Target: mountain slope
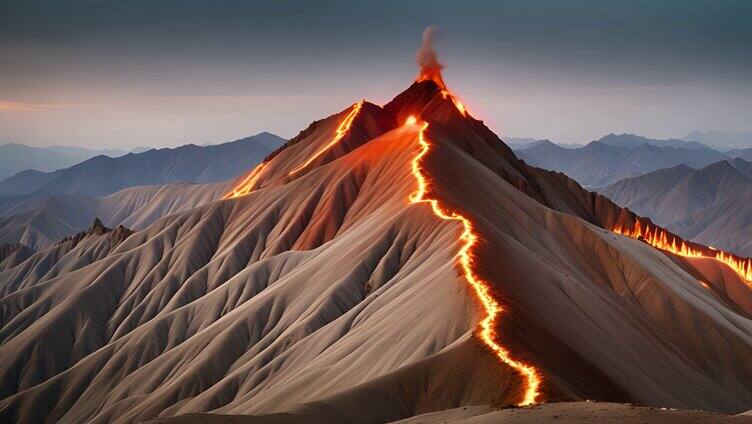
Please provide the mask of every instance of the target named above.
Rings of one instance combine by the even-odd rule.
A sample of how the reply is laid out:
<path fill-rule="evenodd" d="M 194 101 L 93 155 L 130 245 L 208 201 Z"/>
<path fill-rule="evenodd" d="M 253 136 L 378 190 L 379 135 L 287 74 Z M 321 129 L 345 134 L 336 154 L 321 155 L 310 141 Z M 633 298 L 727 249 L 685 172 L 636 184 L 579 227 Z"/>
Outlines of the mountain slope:
<path fill-rule="evenodd" d="M 652 172 L 638 177 L 622 180 L 599 191 L 617 203 L 626 207 L 640 215 L 648 216 L 655 222 L 668 228 L 684 237 L 747 256 L 752 256 L 752 244 L 746 236 L 752 219 L 752 208 L 748 202 L 752 186 L 752 164 L 739 158 L 712 164 L 696 171 L 683 166 Z"/>
<path fill-rule="evenodd" d="M 164 184 L 181 181 L 202 183 L 222 181 L 235 176 L 257 163 L 282 143 L 283 139 L 268 133 L 261 134 L 232 142 L 213 146 L 201 147 L 191 144 L 172 149 L 154 149 L 138 154 L 131 153 L 117 158 L 98 156 L 68 168 L 43 175 L 36 174 L 32 176 L 17 175 L 0 182 L 0 195 L 11 195 L 28 193 L 55 194 L 66 194 L 73 193 L 97 195 L 108 195 L 128 187 Z"/>
<path fill-rule="evenodd" d="M 714 260 L 672 258 L 641 242 L 604 230 L 632 216 L 560 174 L 527 167 L 484 124 L 461 112 L 433 81 L 418 82 L 383 107 L 364 102 L 342 138 L 330 145 L 351 108 L 311 125 L 238 182 L 249 188 L 247 195 L 222 200 L 162 218 L 84 266 L 45 272 L 42 277 L 22 277 L 0 301 L 0 356 L 0 417 L 8 421 L 133 422 L 194 412 L 225 414 L 316 413 L 337 422 L 385 422 L 464 405 L 517 405 L 530 388 L 515 368 L 502 364 L 481 337 L 476 324 L 488 313 L 455 260 L 468 241 L 458 220 L 439 217 L 429 204 L 411 201 L 420 185 L 416 167 L 426 178 L 428 194 L 449 211 L 455 211 L 471 222 L 478 246 L 471 251 L 473 269 L 504 308 L 500 321 L 492 322 L 496 340 L 516 359 L 538 370 L 543 382 L 539 399 L 595 399 L 732 412 L 744 411 L 752 400 L 752 364 L 743 359 L 752 356 L 752 299 L 745 283 Z M 9 275 L 20 275 L 30 259 L 0 274 L 0 285 L 8 288 Z M 402 125 L 413 114 L 429 124 L 424 132 L 420 123 Z M 709 283 L 707 290 L 696 281 L 699 274 Z"/>
<path fill-rule="evenodd" d="M 602 187 L 622 179 L 638 176 L 655 170 L 673 167 L 682 164 L 695 168 L 701 168 L 711 163 L 726 159 L 726 156 L 706 147 L 676 140 L 676 142 L 651 140 L 627 134 L 619 136 L 611 134 L 580 148 L 568 149 L 549 143 L 543 143 L 516 151 L 517 155 L 531 165 L 564 173 L 573 178 L 586 187 Z M 672 147 L 682 142 L 683 147 Z"/>
<path fill-rule="evenodd" d="M 4 216 L 0 218 L 0 242 L 11 243 L 21 243 L 34 249 L 46 247 L 65 237 L 83 230 L 96 218 L 100 218 L 105 225 L 113 227 L 120 225 L 140 230 L 165 215 L 192 208 L 221 198 L 231 188 L 231 180 L 217 183 L 201 184 L 178 183 L 128 188 L 107 196 L 96 196 L 84 194 L 63 194 L 38 197 L 30 195 L 20 196 L 10 199 L 4 207 Z"/>

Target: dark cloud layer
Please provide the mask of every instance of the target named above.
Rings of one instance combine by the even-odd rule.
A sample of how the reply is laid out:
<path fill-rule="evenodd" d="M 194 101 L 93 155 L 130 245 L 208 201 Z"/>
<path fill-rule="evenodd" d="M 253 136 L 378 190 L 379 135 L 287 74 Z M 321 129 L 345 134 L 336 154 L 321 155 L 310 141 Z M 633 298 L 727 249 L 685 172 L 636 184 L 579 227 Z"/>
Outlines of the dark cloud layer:
<path fill-rule="evenodd" d="M 520 87 L 521 80 L 539 88 L 550 85 L 551 103 L 563 103 L 570 94 L 560 86 L 582 85 L 607 90 L 628 90 L 683 85 L 684 103 L 689 99 L 721 102 L 725 92 L 740 93 L 752 86 L 752 55 L 748 54 L 752 36 L 752 1 L 644 0 L 620 1 L 585 0 L 453 1 L 294 1 L 252 2 L 204 0 L 68 1 L 4 0 L 0 8 L 0 101 L 77 104 L 106 101 L 117 107 L 119 97 L 170 97 L 254 95 L 275 96 L 328 96 L 332 106 L 363 96 L 386 96 L 402 86 L 416 71 L 412 58 L 421 41 L 422 30 L 435 23 L 443 34 L 439 48 L 449 85 L 466 93 L 508 94 L 520 97 L 521 93 L 497 93 L 473 84 Z M 324 112 L 311 110 L 274 129 L 289 135 L 305 120 Z M 9 125 L 0 125 L 0 138 L 28 136 L 32 142 L 45 139 L 27 132 L 3 132 Z M 542 123 L 543 136 L 577 136 L 561 128 Z M 661 103 L 666 122 L 687 110 L 672 112 L 672 103 Z M 125 131 L 124 139 L 155 128 L 145 121 L 142 128 Z M 502 122 L 509 116 L 503 108 L 487 110 Z M 668 132 L 669 126 L 645 125 L 645 131 Z M 731 115 L 716 124 L 735 125 Z M 600 94 L 602 103 L 609 104 L 608 94 Z M 211 134 L 211 123 L 207 122 L 204 133 Z M 523 132 L 531 125 L 513 127 Z M 585 130 L 595 136 L 595 126 Z M 175 140 L 185 135 L 170 133 Z M 698 110 L 691 113 L 722 113 Z M 9 121 L 0 115 L 0 124 Z M 529 92 L 535 98 L 544 94 Z"/>

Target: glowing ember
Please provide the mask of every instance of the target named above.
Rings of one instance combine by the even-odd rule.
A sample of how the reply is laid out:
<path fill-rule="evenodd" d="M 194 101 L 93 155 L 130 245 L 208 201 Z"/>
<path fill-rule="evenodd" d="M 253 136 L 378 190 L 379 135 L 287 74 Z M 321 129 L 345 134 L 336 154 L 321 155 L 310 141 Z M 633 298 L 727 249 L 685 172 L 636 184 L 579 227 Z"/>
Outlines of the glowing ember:
<path fill-rule="evenodd" d="M 657 226 L 652 229 L 648 225 L 644 225 L 638 220 L 632 230 L 617 226 L 612 230 L 616 233 L 628 236 L 635 239 L 642 240 L 655 248 L 681 256 L 688 257 L 702 257 L 715 259 L 725 264 L 741 277 L 752 288 L 752 258 L 741 258 L 725 252 L 711 248 L 706 251 L 699 248 L 694 248 L 687 243 L 676 236 Z"/>
<path fill-rule="evenodd" d="M 268 163 L 261 163 L 253 169 L 253 170 L 237 187 L 227 194 L 225 195 L 225 199 L 229 198 L 233 198 L 245 195 L 251 192 L 255 189 L 255 185 L 257 181 L 263 172 L 267 164 Z"/>
<path fill-rule="evenodd" d="M 352 105 L 351 110 L 346 117 L 340 124 L 337 129 L 334 138 L 325 146 L 318 151 L 301 165 L 290 171 L 288 175 L 292 175 L 299 172 L 310 164 L 342 139 L 350 128 L 355 118 L 362 107 L 364 100 L 362 100 Z"/>
<path fill-rule="evenodd" d="M 423 158 L 429 151 L 430 145 L 426 139 L 424 133 L 429 124 L 424 122 L 419 130 L 418 141 L 420 150 L 412 161 L 412 172 L 418 183 L 416 191 L 409 196 L 410 203 L 427 203 L 431 206 L 433 213 L 441 219 L 456 221 L 462 224 L 463 230 L 459 238 L 463 244 L 457 255 L 459 262 L 466 280 L 474 290 L 486 313 L 480 324 L 479 335 L 481 339 L 498 357 L 501 361 L 515 370 L 526 380 L 525 396 L 517 405 L 523 406 L 535 403 L 538 396 L 541 382 L 537 369 L 530 365 L 523 363 L 512 358 L 509 351 L 497 342 L 495 330 L 497 319 L 504 310 L 491 294 L 489 285 L 478 277 L 473 269 L 472 249 L 478 238 L 474 232 L 472 222 L 465 217 L 455 212 L 447 213 L 439 204 L 438 200 L 426 197 L 429 182 L 428 178 L 423 172 L 420 165 Z M 418 121 L 413 115 L 406 120 L 406 125 L 413 125 Z"/>

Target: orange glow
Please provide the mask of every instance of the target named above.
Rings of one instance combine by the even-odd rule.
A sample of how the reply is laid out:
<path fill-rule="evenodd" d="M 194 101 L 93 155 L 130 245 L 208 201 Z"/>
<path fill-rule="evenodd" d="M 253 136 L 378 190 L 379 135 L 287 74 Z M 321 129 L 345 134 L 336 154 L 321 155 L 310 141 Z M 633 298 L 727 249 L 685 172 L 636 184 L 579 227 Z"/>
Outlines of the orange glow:
<path fill-rule="evenodd" d="M 334 138 L 325 146 L 318 151 L 301 165 L 290 171 L 288 175 L 293 175 L 305 168 L 317 158 L 319 157 L 342 139 L 350 128 L 355 118 L 362 107 L 364 100 L 361 100 L 353 105 L 351 110 L 345 118 L 340 124 L 337 129 Z"/>
<path fill-rule="evenodd" d="M 453 102 L 455 106 L 458 110 L 463 116 L 467 116 L 467 113 L 466 108 L 463 103 L 456 98 L 452 93 L 445 88 L 441 92 L 442 95 L 444 99 L 448 98 Z"/>
<path fill-rule="evenodd" d="M 748 258 L 741 258 L 723 251 L 712 248 L 704 249 L 701 246 L 693 247 L 678 237 L 661 228 L 656 226 L 651 230 L 650 226 L 642 224 L 638 219 L 631 230 L 616 226 L 613 230 L 615 233 L 625 235 L 635 239 L 641 240 L 658 249 L 672 253 L 680 256 L 689 257 L 696 257 L 713 258 L 725 264 L 741 277 L 752 288 L 752 259 Z"/>
<path fill-rule="evenodd" d="M 309 165 L 316 159 L 342 139 L 350 128 L 355 118 L 362 107 L 364 99 L 351 106 L 351 110 L 342 122 L 341 122 L 336 130 L 334 138 L 325 146 L 303 163 L 291 171 L 288 175 L 292 175 L 300 171 Z M 223 197 L 226 198 L 233 198 L 245 195 L 256 189 L 255 185 L 257 181 L 262 174 L 267 164 L 263 163 L 257 166 L 237 187 Z"/>
<path fill-rule="evenodd" d="M 234 189 L 230 192 L 225 195 L 225 199 L 229 198 L 233 198 L 245 195 L 251 192 L 255 189 L 255 185 L 258 179 L 261 175 L 267 164 L 268 163 L 261 163 L 255 167 L 251 173 Z"/>
<path fill-rule="evenodd" d="M 462 224 L 463 230 L 459 238 L 462 244 L 457 256 L 465 278 L 467 282 L 474 290 L 486 313 L 485 317 L 481 320 L 478 334 L 483 342 L 496 354 L 501 361 L 515 370 L 525 379 L 526 387 L 524 397 L 517 405 L 524 406 L 535 403 L 540 394 L 539 390 L 541 379 L 536 368 L 512 358 L 510 352 L 496 341 L 496 333 L 495 329 L 498 317 L 504 310 L 491 294 L 489 285 L 477 276 L 473 268 L 473 255 L 472 250 L 478 238 L 474 232 L 472 222 L 465 217 L 455 212 L 450 213 L 441 208 L 437 199 L 426 197 L 430 181 L 421 168 L 421 161 L 431 147 L 424 134 L 428 124 L 424 122 L 419 130 L 418 141 L 420 150 L 412 161 L 412 172 L 417 181 L 418 187 L 409 197 L 410 203 L 428 203 L 431 207 L 434 214 L 444 220 L 456 221 Z M 406 120 L 406 125 L 414 125 L 418 120 L 412 116 Z"/>
<path fill-rule="evenodd" d="M 463 116 L 467 116 L 467 111 L 465 106 L 454 94 L 450 92 L 448 88 L 444 82 L 440 72 L 440 68 L 432 68 L 428 69 L 422 69 L 415 82 L 432 81 L 438 85 L 441 90 L 442 97 L 445 99 L 449 98 L 458 110 Z"/>
<path fill-rule="evenodd" d="M 748 282 L 748 285 L 752 286 L 752 259 L 748 258 L 740 258 L 719 250 L 716 254 L 715 259 L 724 263 L 734 270 L 738 274 Z"/>
<path fill-rule="evenodd" d="M 441 90 L 447 90 L 446 86 L 441 75 L 440 68 L 430 68 L 426 69 L 421 69 L 421 72 L 416 79 L 416 82 L 431 81 L 435 82 Z"/>

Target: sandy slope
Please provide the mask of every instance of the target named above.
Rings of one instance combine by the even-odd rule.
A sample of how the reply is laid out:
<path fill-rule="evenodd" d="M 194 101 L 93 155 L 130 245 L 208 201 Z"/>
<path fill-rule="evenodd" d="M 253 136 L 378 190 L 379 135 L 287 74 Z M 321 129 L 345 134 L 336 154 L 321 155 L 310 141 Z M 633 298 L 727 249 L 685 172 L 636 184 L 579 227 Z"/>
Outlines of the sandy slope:
<path fill-rule="evenodd" d="M 654 423 L 658 424 L 703 423 L 707 424 L 722 423 L 752 423 L 752 417 L 744 416 L 728 416 L 696 411 L 688 411 L 652 408 L 623 404 L 591 402 L 563 402 L 545 404 L 529 407 L 498 410 L 488 406 L 471 406 L 423 414 L 395 422 L 401 424 L 441 424 L 450 423 L 484 424 L 501 423 L 520 424 L 553 422 L 563 424 L 599 423 L 608 424 L 635 424 Z M 325 424 L 338 422 L 325 417 L 313 414 L 295 414 L 283 413 L 263 416 L 230 416 L 203 414 L 193 414 L 154 420 L 153 424 L 263 424 L 272 423 L 283 424 L 316 423 Z"/>
<path fill-rule="evenodd" d="M 64 194 L 32 198 L 3 211 L 4 217 L 0 217 L 0 242 L 13 243 L 19 242 L 34 249 L 40 249 L 48 247 L 65 237 L 87 228 L 95 218 L 99 218 L 108 226 L 124 225 L 129 228 L 140 229 L 169 214 L 189 209 L 221 198 L 231 187 L 231 181 L 203 184 L 179 183 L 128 188 L 107 196 L 97 196 L 82 194 Z"/>
<path fill-rule="evenodd" d="M 510 405 L 519 401 L 523 388 L 520 376 L 501 364 L 473 335 L 481 310 L 454 265 L 459 229 L 455 222 L 440 220 L 424 205 L 406 201 L 417 184 L 409 166 L 417 151 L 417 126 L 397 126 L 412 112 L 431 123 L 426 134 L 433 146 L 422 167 L 433 177 L 431 190 L 448 208 L 457 208 L 474 221 L 481 240 L 476 255 L 478 270 L 506 309 L 499 329 L 501 340 L 515 357 L 537 366 L 543 375 L 545 399 L 593 399 L 737 413 L 752 405 L 752 327 L 749 315 L 750 292 L 739 289 L 741 282 L 712 264 L 674 260 L 642 243 L 598 228 L 614 222 L 621 212 L 611 202 L 586 192 L 564 176 L 528 168 L 480 122 L 462 117 L 430 81 L 415 85 L 383 108 L 367 103 L 343 143 L 299 174 L 288 175 L 302 160 L 326 144 L 346 111 L 313 124 L 274 155 L 251 195 L 208 204 L 161 219 L 82 267 L 70 266 L 10 283 L 2 277 L 0 357 L 0 418 L 13 422 L 134 422 L 195 412 L 222 414 L 318 413 L 338 422 L 385 422 L 468 405 Z M 715 276 L 709 290 L 698 284 L 697 272 Z M 4 272 L 26 267 L 28 260 Z"/>

